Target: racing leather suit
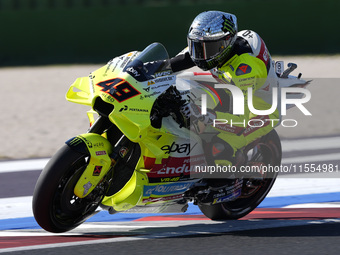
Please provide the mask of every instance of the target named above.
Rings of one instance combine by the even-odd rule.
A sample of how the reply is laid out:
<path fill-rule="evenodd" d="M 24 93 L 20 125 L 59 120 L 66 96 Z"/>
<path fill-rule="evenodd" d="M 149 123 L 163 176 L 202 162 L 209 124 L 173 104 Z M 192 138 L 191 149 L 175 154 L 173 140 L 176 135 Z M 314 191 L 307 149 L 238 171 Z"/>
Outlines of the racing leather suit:
<path fill-rule="evenodd" d="M 218 144 L 222 142 L 217 139 L 221 139 L 231 146 L 222 145 L 213 146 L 212 153 L 215 159 L 215 163 L 224 164 L 230 164 L 223 162 L 226 158 L 225 150 L 227 150 L 229 155 L 234 157 L 226 159 L 233 164 L 237 163 L 235 159 L 235 154 L 238 150 L 260 137 L 270 132 L 279 123 L 279 114 L 278 110 L 271 114 L 258 116 L 249 111 L 248 104 L 248 98 L 252 96 L 254 108 L 258 110 L 267 110 L 271 108 L 272 104 L 272 87 L 277 87 L 277 76 L 274 70 L 274 64 L 264 42 L 256 32 L 248 30 L 239 31 L 229 58 L 222 66 L 210 70 L 214 78 L 220 83 L 232 84 L 241 89 L 244 95 L 244 115 L 233 115 L 225 104 L 219 104 L 214 110 L 216 115 L 216 119 L 223 120 L 220 124 L 214 126 L 220 132 L 212 143 Z M 171 65 L 174 72 L 180 71 L 195 66 L 187 50 L 171 59 Z M 230 91 L 226 89 L 219 89 L 218 93 L 224 103 L 223 98 L 230 98 Z M 253 95 L 249 95 L 247 91 L 248 87 L 252 87 Z"/>

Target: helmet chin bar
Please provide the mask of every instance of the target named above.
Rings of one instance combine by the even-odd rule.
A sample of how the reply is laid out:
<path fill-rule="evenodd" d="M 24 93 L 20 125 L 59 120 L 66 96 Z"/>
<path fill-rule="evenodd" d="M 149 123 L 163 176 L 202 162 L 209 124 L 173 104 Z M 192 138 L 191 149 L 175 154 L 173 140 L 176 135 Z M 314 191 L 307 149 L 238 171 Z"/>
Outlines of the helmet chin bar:
<path fill-rule="evenodd" d="M 196 59 L 191 56 L 193 61 L 196 65 L 196 66 L 205 71 L 210 70 L 216 67 L 222 66 L 228 59 L 229 58 L 232 47 L 232 46 L 227 47 L 222 53 L 215 56 L 210 59 Z"/>

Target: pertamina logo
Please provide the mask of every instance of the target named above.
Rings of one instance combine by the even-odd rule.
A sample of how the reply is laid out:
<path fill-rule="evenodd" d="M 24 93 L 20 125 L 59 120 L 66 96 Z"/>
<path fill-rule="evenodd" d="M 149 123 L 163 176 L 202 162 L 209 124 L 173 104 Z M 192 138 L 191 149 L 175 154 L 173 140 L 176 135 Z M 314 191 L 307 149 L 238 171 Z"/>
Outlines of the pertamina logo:
<path fill-rule="evenodd" d="M 119 112 L 127 111 L 132 112 L 143 112 L 147 113 L 150 112 L 146 109 L 134 108 L 130 108 L 126 105 L 123 106 L 125 107 L 120 108 Z"/>

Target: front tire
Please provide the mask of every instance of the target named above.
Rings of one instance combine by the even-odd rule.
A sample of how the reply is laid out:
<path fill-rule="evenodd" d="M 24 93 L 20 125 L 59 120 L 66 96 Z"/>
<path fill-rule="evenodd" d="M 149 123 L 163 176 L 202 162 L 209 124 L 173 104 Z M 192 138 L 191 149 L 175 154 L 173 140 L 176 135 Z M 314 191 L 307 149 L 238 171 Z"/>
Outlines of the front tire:
<path fill-rule="evenodd" d="M 240 197 L 233 201 L 211 205 L 199 204 L 198 206 L 204 215 L 213 220 L 229 220 L 238 219 L 245 216 L 255 209 L 264 199 L 267 195 L 275 182 L 277 176 L 277 172 L 269 173 L 268 172 L 263 175 L 263 180 L 257 185 L 250 188 L 245 185 L 252 179 L 243 179 L 244 183 Z M 282 155 L 281 144 L 280 139 L 275 130 L 273 130 L 261 139 L 251 151 L 253 152 L 250 158 L 250 162 L 255 164 L 262 163 L 265 165 L 280 166 Z"/>
<path fill-rule="evenodd" d="M 87 165 L 87 156 L 70 148 L 69 146 L 65 145 L 51 158 L 39 177 L 33 195 L 33 214 L 38 224 L 44 229 L 50 232 L 59 233 L 68 231 L 78 226 L 95 213 L 95 211 L 103 197 L 102 192 L 94 192 L 82 199 L 74 195 L 74 187 Z"/>

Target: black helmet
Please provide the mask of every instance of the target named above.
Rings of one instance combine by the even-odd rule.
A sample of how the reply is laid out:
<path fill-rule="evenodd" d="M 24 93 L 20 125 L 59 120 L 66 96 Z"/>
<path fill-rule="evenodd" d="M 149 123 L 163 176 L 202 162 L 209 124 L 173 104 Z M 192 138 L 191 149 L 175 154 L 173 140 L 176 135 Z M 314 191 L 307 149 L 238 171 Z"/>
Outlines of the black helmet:
<path fill-rule="evenodd" d="M 235 15 L 218 11 L 208 11 L 200 14 L 195 18 L 191 25 L 187 36 L 189 52 L 194 63 L 200 68 L 204 70 L 209 70 L 225 62 L 228 58 L 229 54 L 237 36 L 237 20 Z"/>

